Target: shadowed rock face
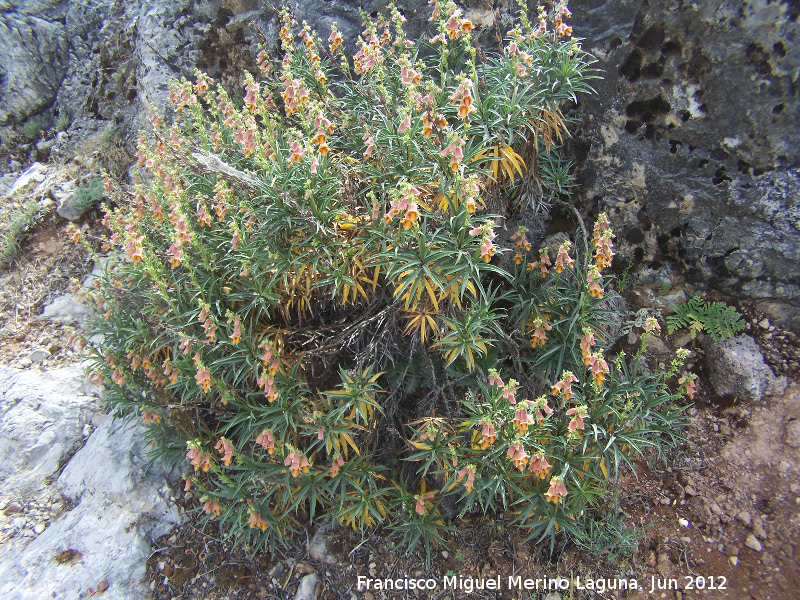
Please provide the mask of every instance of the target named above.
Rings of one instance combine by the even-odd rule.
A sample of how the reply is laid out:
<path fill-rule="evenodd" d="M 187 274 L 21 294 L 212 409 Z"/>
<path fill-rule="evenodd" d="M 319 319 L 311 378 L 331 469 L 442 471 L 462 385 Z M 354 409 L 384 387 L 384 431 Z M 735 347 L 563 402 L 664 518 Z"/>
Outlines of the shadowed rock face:
<path fill-rule="evenodd" d="M 780 324 L 800 328 L 800 171 L 800 148 L 795 142 L 800 134 L 797 83 L 800 55 L 797 51 L 798 9 L 796 2 L 763 0 L 686 2 L 676 0 L 594 1 L 573 5 L 575 31 L 588 39 L 583 46 L 597 54 L 604 79 L 596 82 L 597 96 L 584 99 L 578 113 L 584 126 L 571 143 L 572 153 L 583 162 L 583 195 L 611 213 L 623 251 L 642 260 L 667 258 L 683 262 L 691 275 L 727 293 L 753 299 Z"/>
<path fill-rule="evenodd" d="M 568 148 L 577 164 L 584 201 L 611 214 L 622 253 L 644 261 L 667 259 L 683 263 L 691 276 L 730 294 L 755 299 L 777 324 L 800 328 L 800 146 L 792 142 L 800 136 L 798 24 L 800 9 L 794 0 L 585 0 L 572 2 L 572 25 L 598 59 L 603 78 L 594 82 L 599 95 L 581 99 L 573 115 L 580 119 Z M 12 3 L 0 0 L 0 118 L 15 122 L 43 110 L 51 120 L 66 113 L 72 122 L 67 134 L 51 151 L 57 156 L 68 152 L 77 142 L 109 127 L 119 126 L 131 151 L 139 128 L 145 126 L 149 105 L 164 109 L 170 78 L 191 77 L 196 66 L 230 83 L 239 83 L 243 69 L 255 70 L 253 59 L 261 42 L 271 49 L 277 47 L 276 14 L 257 0 L 211 0 L 187 3 L 45 0 Z M 351 46 L 362 28 L 359 6 L 369 15 L 384 10 L 384 1 L 300 0 L 294 3 L 298 20 L 305 20 L 325 38 L 334 20 Z M 462 6 L 475 23 L 484 27 L 480 40 L 493 47 L 496 33 L 507 31 L 509 6 L 496 14 L 471 0 Z M 429 32 L 429 7 L 425 0 L 399 1 L 411 38 Z"/>

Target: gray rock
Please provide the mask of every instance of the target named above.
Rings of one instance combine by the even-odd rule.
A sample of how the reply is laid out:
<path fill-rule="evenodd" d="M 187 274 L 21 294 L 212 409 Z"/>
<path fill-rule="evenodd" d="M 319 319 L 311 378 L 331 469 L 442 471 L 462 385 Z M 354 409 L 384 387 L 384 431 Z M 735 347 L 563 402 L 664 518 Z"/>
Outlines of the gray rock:
<path fill-rule="evenodd" d="M 34 163 L 20 175 L 16 178 L 6 195 L 11 196 L 17 193 L 20 193 L 42 182 L 46 178 L 47 172 L 47 167 L 39 162 Z"/>
<path fill-rule="evenodd" d="M 769 366 L 765 364 L 763 356 L 755 341 L 747 335 L 739 335 L 732 338 L 715 342 L 708 339 L 705 344 L 706 356 L 710 371 L 710 380 L 717 394 L 721 396 L 736 396 L 758 401 L 774 387 L 775 376 Z"/>
<path fill-rule="evenodd" d="M 45 320 L 51 320 L 60 321 L 73 320 L 82 321 L 92 314 L 91 308 L 79 301 L 75 295 L 71 294 L 66 294 L 59 297 L 54 300 L 44 308 L 43 313 L 39 318 Z"/>
<path fill-rule="evenodd" d="M 62 198 L 56 210 L 57 214 L 63 218 L 70 221 L 74 221 L 80 218 L 92 206 L 85 203 L 78 202 L 78 195 L 74 192 L 70 192 Z"/>
<path fill-rule="evenodd" d="M 335 557 L 328 553 L 326 542 L 326 537 L 323 532 L 318 530 L 309 543 L 308 552 L 311 558 L 327 564 L 334 564 L 336 561 Z"/>
<path fill-rule="evenodd" d="M 673 313 L 676 305 L 684 304 L 686 301 L 686 294 L 684 290 L 678 290 L 678 291 L 662 296 L 657 297 L 653 304 L 662 307 L 662 313 L 664 315 Z"/>
<path fill-rule="evenodd" d="M 794 419 L 785 424 L 785 429 L 784 442 L 788 445 L 794 448 L 800 448 L 800 419 Z"/>
<path fill-rule="evenodd" d="M 319 575 L 316 573 L 312 573 L 307 575 L 302 579 L 295 595 L 295 600 L 316 600 L 316 591 L 320 581 Z"/>
<path fill-rule="evenodd" d="M 93 587 L 104 578 L 110 583 L 107 597 L 122 600 L 145 598 L 148 589 L 144 582 L 146 562 L 152 551 L 151 541 L 167 533 L 183 519 L 169 501 L 171 474 L 156 464 L 145 472 L 147 450 L 140 423 L 115 421 L 108 415 L 86 444 L 67 465 L 57 482 L 58 490 L 77 505 L 71 511 L 53 523 L 21 552 L 13 557 L 11 564 L 0 565 L 0 597 L 10 600 L 82 597 L 89 586 Z M 58 565 L 52 557 L 68 548 L 82 553 L 81 561 L 70 565 Z"/>
<path fill-rule="evenodd" d="M 47 350 L 41 349 L 36 349 L 29 354 L 28 359 L 33 363 L 39 363 L 52 355 Z"/>
<path fill-rule="evenodd" d="M 68 53 L 68 43 L 64 25 L 56 20 L 50 19 L 47 10 L 42 12 L 38 2 L 27 2 L 17 11 L 3 6 L 3 18 L 0 22 L 0 96 L 0 123 L 6 123 L 11 120 L 19 122 L 49 106 L 54 100 L 65 71 Z"/>
<path fill-rule="evenodd" d="M 757 518 L 753 520 L 753 534 L 761 540 L 767 541 L 768 536 L 763 518 Z"/>
<path fill-rule="evenodd" d="M 583 47 L 597 55 L 603 79 L 592 84 L 599 94 L 582 97 L 578 117 L 585 123 L 583 131 L 577 129 L 569 146 L 582 163 L 579 179 L 586 200 L 598 199 L 613 221 L 621 256 L 641 250 L 645 262 L 667 258 L 686 264 L 695 280 L 737 295 L 770 300 L 777 313 L 784 304 L 783 323 L 800 329 L 800 288 L 797 284 L 800 267 L 798 172 L 800 149 L 789 141 L 800 136 L 800 112 L 794 86 L 800 62 L 797 10 L 785 10 L 785 3 L 753 2 L 740 14 L 742 3 L 701 2 L 679 5 L 667 0 L 640 1 L 610 0 L 572 5 L 574 32 L 585 39 Z"/>
<path fill-rule="evenodd" d="M 752 518 L 749 512 L 743 510 L 736 515 L 736 519 L 740 522 L 745 526 L 750 527 L 752 520 Z"/>
<path fill-rule="evenodd" d="M 757 552 L 762 552 L 763 548 L 761 543 L 752 533 L 747 536 L 745 542 L 745 546 Z"/>
<path fill-rule="evenodd" d="M 43 485 L 43 479 L 56 473 L 60 462 L 68 456 L 83 439 L 81 435 L 84 424 L 90 421 L 96 410 L 97 399 L 81 393 L 83 375 L 80 369 L 75 367 L 53 370 L 44 373 L 4 368 L 0 367 L 0 481 L 6 490 L 13 490 L 22 495 L 27 495 Z"/>

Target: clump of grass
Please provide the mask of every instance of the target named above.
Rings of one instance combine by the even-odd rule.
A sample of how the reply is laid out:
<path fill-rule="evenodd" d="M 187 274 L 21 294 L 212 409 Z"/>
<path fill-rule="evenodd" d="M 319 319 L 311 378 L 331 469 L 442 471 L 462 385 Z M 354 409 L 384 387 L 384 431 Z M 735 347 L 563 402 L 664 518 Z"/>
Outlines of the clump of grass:
<path fill-rule="evenodd" d="M 74 204 L 79 213 L 83 213 L 93 206 L 103 198 L 104 192 L 102 178 L 97 175 L 90 177 L 86 184 L 82 186 L 78 186 L 75 190 L 75 200 Z"/>
<path fill-rule="evenodd" d="M 60 132 L 64 131 L 68 128 L 71 123 L 71 115 L 65 111 L 59 115 L 56 125 L 56 130 Z"/>
<path fill-rule="evenodd" d="M 35 140 L 40 137 L 43 129 L 42 121 L 40 117 L 32 117 L 25 122 L 22 127 L 22 132 L 28 140 Z"/>
<path fill-rule="evenodd" d="M 23 242 L 43 219 L 48 210 L 36 202 L 25 205 L 11 213 L 8 227 L 0 235 L 0 268 L 5 269 L 9 267 L 18 256 Z"/>

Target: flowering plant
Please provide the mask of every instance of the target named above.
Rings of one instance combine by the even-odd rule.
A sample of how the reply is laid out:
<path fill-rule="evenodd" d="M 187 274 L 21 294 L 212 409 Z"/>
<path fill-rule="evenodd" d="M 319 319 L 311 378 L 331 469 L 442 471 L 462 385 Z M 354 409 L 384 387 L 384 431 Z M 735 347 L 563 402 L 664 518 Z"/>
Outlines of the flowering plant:
<path fill-rule="evenodd" d="M 588 90 L 590 60 L 571 36 L 566 3 L 560 1 L 533 26 L 522 13 L 500 53 L 479 61 L 470 23 L 453 3 L 432 2 L 435 33 L 427 53 L 405 37 L 401 12 L 390 5 L 387 18 L 368 19 L 352 61 L 344 56 L 341 36 L 335 26 L 326 44 L 285 10 L 281 14 L 282 58 L 274 63 L 265 50 L 258 56 L 260 78 L 247 75 L 242 104 L 203 73 L 172 85 L 173 124 L 154 114 L 152 135 L 140 139 L 135 181 L 130 192 L 107 180 L 107 268 L 87 292 L 98 313 L 90 339 L 93 381 L 105 384 L 118 410 L 143 416 L 160 456 L 188 460 L 185 491 L 200 496 L 199 510 L 252 550 L 282 544 L 300 524 L 329 515 L 357 529 L 384 522 L 412 548 L 422 541 L 428 550 L 448 529 L 441 503 L 450 496 L 463 510 L 513 508 L 520 525 L 544 536 L 572 526 L 606 488 L 612 470 L 643 446 L 664 444 L 681 424 L 663 375 L 642 375 L 622 357 L 607 363 L 601 346 L 609 343 L 602 271 L 612 262 L 613 233 L 602 215 L 595 229 L 593 257 L 582 257 L 565 243 L 551 262 L 547 248 L 533 251 L 523 229 L 517 230 L 514 273 L 497 265 L 499 216 L 488 215 L 488 206 L 500 210 L 536 161 L 553 153 L 566 128 L 560 102 Z M 397 456 L 416 468 L 390 468 Z"/>

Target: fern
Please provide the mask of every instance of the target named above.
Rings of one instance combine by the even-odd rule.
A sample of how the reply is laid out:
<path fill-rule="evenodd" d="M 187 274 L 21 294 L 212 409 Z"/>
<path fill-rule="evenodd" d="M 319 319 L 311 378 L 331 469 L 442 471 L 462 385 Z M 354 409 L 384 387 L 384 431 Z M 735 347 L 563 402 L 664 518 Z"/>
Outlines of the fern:
<path fill-rule="evenodd" d="M 700 295 L 692 296 L 685 304 L 674 306 L 675 314 L 667 316 L 666 320 L 669 334 L 682 327 L 688 327 L 693 339 L 699 331 L 705 331 L 714 341 L 718 341 L 729 338 L 744 329 L 746 325 L 741 315 L 734 308 L 722 302 L 706 302 Z"/>

